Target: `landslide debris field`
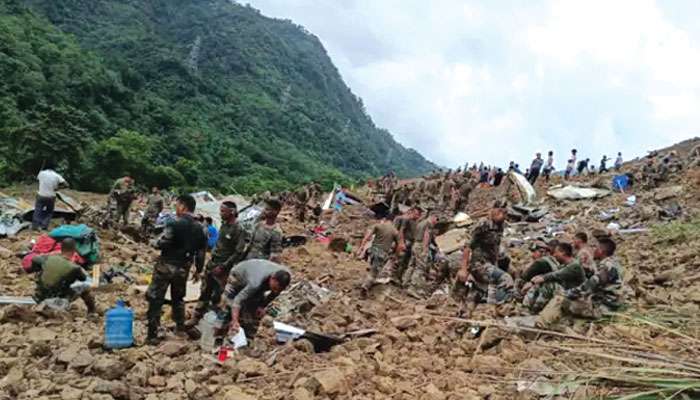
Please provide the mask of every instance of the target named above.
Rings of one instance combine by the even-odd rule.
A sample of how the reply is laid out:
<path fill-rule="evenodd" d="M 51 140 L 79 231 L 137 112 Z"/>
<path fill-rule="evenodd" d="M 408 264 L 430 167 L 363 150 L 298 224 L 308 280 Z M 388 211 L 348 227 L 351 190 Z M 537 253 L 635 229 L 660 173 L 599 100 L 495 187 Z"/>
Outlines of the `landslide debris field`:
<path fill-rule="evenodd" d="M 471 320 L 455 318 L 457 307 L 447 295 L 436 294 L 422 301 L 406 295 L 404 290 L 391 285 L 377 285 L 365 300 L 357 288 L 367 272 L 368 264 L 318 241 L 293 216 L 289 206 L 282 213 L 284 235 L 307 234 L 310 240 L 303 246 L 286 248 L 282 259 L 294 271 L 293 283 L 307 281 L 329 290 L 327 298 L 303 298 L 314 290 L 296 290 L 298 304 L 275 319 L 314 332 L 337 336 L 360 331 L 329 351 L 316 353 L 307 339 L 283 345 L 276 343 L 271 316 L 266 316 L 254 349 L 242 351 L 221 365 L 214 355 L 201 353 L 197 342 L 171 336 L 159 347 L 144 346 L 146 300 L 137 287 L 146 283 L 157 252 L 121 231 L 97 228 L 102 252 L 101 270 L 121 270 L 136 281 L 128 284 L 118 278 L 94 291 L 102 311 L 124 298 L 135 311 L 135 347 L 118 351 L 103 350 L 103 319 L 86 319 L 84 305 L 77 300 L 65 314 L 37 306 L 0 305 L 0 399 L 378 399 L 580 399 L 603 398 L 648 399 L 691 399 L 700 396 L 700 182 L 699 169 L 679 172 L 660 188 L 612 194 L 596 200 L 556 201 L 547 197 L 543 182 L 537 184 L 538 197 L 549 213 L 537 223 L 508 223 L 504 240 L 515 270 L 524 268 L 529 262 L 528 239 L 554 230 L 566 237 L 581 230 L 605 229 L 611 221 L 633 232 L 613 234 L 630 289 L 625 310 L 599 321 L 565 320 L 549 332 L 520 326 L 515 321 L 529 313 L 516 302 L 498 307 L 479 305 Z M 14 237 L 0 239 L 0 296 L 31 296 L 34 288 L 33 277 L 24 273 L 16 256 L 37 235 L 27 229 Z M 365 206 L 349 206 L 342 214 L 334 234 L 356 246 L 373 220 Z M 477 188 L 470 199 L 470 210 L 478 211 L 503 194 L 498 188 Z M 69 192 L 75 199 L 95 207 L 103 207 L 106 198 L 94 194 Z M 2 191 L 32 201 L 31 188 Z M 661 218 L 669 207 L 682 209 L 680 214 Z M 166 305 L 164 325 L 172 325 Z M 637 197 L 633 206 L 626 204 L 631 193 Z M 369 196 L 365 189 L 357 189 L 359 196 Z M 624 168 L 636 170 L 639 165 L 632 163 Z"/>

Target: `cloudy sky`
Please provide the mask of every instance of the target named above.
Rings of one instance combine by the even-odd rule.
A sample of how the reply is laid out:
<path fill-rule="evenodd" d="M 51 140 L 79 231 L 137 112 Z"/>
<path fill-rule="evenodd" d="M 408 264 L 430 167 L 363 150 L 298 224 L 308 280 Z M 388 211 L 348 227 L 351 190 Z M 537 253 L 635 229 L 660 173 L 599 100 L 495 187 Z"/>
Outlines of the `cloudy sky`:
<path fill-rule="evenodd" d="M 579 148 L 580 155 L 598 162 L 603 153 L 612 157 L 619 151 L 629 158 L 700 134 L 700 27 L 695 16 L 700 15 L 700 1 L 604 0 L 492 0 L 249 0 L 249 4 L 271 17 L 291 19 L 319 37 L 351 89 L 362 98 L 375 123 L 390 130 L 399 141 L 441 165 L 453 167 L 471 161 L 503 164 L 512 159 L 527 165 L 536 151 L 554 150 L 558 166 L 562 167 L 571 147 Z"/>

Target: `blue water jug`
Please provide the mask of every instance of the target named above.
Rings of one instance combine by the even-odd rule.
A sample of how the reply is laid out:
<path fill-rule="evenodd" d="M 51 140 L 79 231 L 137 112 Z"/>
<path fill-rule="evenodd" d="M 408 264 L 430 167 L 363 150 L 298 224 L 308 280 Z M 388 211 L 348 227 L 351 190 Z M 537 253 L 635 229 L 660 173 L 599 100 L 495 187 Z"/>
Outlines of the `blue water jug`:
<path fill-rule="evenodd" d="M 105 313 L 105 347 L 111 349 L 126 348 L 133 345 L 133 310 L 126 308 L 123 300 L 118 300 L 116 306 Z"/>

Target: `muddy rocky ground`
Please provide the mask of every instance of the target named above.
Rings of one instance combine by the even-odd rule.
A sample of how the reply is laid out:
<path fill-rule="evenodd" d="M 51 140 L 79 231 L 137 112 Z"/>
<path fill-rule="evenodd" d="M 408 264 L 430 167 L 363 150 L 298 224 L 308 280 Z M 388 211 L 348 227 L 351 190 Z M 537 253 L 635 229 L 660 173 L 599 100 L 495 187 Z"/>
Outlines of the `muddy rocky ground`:
<path fill-rule="evenodd" d="M 643 381 L 630 382 L 630 368 L 641 367 L 671 370 L 680 365 L 688 378 L 700 372 L 696 364 L 700 339 L 698 316 L 700 301 L 700 239 L 697 231 L 700 171 L 686 171 L 664 186 L 682 186 L 682 190 L 665 200 L 654 200 L 655 191 L 635 191 L 638 203 L 632 207 L 623 206 L 627 195 L 617 194 L 593 201 L 557 202 L 546 198 L 544 185 L 537 188 L 551 214 L 542 224 L 512 225 L 506 235 L 515 242 L 560 219 L 567 235 L 608 225 L 597 218 L 601 211 L 619 207 L 618 220 L 621 226 L 654 228 L 649 232 L 616 236 L 630 291 L 629 307 L 618 315 L 601 321 L 573 321 L 544 332 L 505 327 L 508 320 L 527 313 L 515 304 L 499 307 L 479 306 L 471 322 L 455 319 L 456 306 L 444 295 L 421 301 L 407 296 L 402 290 L 389 286 L 376 288 L 368 299 L 362 299 L 356 288 L 367 272 L 367 265 L 344 252 L 335 252 L 313 239 L 305 246 L 285 249 L 284 259 L 294 272 L 294 279 L 313 281 L 333 292 L 329 300 L 305 313 L 286 316 L 283 321 L 318 332 L 333 334 L 375 328 L 375 334 L 350 340 L 324 353 L 316 353 L 306 340 L 284 345 L 275 344 L 270 317 L 266 317 L 255 353 L 245 352 L 222 364 L 200 351 L 197 343 L 170 336 L 160 347 L 144 346 L 146 301 L 133 285 L 115 283 L 98 288 L 96 294 L 100 309 L 112 307 L 118 298 L 125 299 L 135 311 L 136 347 L 115 352 L 102 349 L 103 320 L 86 320 L 82 303 L 76 301 L 68 312 L 57 314 L 35 306 L 0 306 L 0 399 L 308 399 L 521 399 L 554 398 L 568 399 L 613 398 L 630 392 L 653 391 L 658 387 Z M 140 283 L 146 283 L 156 252 L 116 231 L 99 229 L 103 256 L 101 267 L 121 266 Z M 31 295 L 34 280 L 22 272 L 15 254 L 34 237 L 27 230 L 16 237 L 0 239 L 0 295 Z M 336 234 L 357 245 L 371 220 L 365 208 L 350 206 L 341 218 Z M 477 189 L 471 201 L 472 210 L 479 210 L 502 193 L 489 189 Z M 658 209 L 677 201 L 685 213 L 671 224 L 658 218 Z M 515 269 L 525 267 L 529 256 L 525 246 L 519 244 L 508 249 Z M 286 234 L 303 233 L 304 228 L 285 210 L 283 226 Z M 103 196 L 72 192 L 80 201 L 97 206 L 104 202 Z M 167 307 L 163 324 L 172 324 Z M 31 199 L 31 191 L 14 192 Z M 693 398 L 689 391 L 676 398 Z M 483 329 L 475 336 L 477 324 Z"/>

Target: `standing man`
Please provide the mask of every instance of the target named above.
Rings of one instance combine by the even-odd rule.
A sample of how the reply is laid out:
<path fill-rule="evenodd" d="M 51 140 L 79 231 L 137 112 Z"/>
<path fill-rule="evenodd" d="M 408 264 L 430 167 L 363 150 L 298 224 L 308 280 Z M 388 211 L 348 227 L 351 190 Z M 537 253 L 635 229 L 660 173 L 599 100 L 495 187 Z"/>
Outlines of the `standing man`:
<path fill-rule="evenodd" d="M 514 283 L 512 277 L 504 271 L 497 267 L 506 214 L 505 203 L 496 202 L 490 212 L 489 218 L 483 221 L 473 230 L 470 244 L 464 248 L 461 268 L 457 274 L 454 291 L 460 302 L 460 314 L 464 314 L 469 317 L 477 304 L 485 299 L 488 304 L 502 304 L 511 298 Z"/>
<path fill-rule="evenodd" d="M 204 257 L 195 257 L 206 251 L 207 239 L 202 225 L 195 221 L 193 214 L 196 206 L 196 201 L 192 196 L 186 194 L 178 197 L 176 201 L 176 219 L 166 225 L 162 235 L 155 244 L 156 248 L 160 249 L 161 253 L 154 268 L 149 287 L 146 295 L 148 302 L 147 316 L 148 320 L 148 329 L 147 344 L 154 345 L 160 342 L 158 335 L 162 309 L 168 287 L 170 287 L 171 298 L 172 318 L 176 324 L 176 333 L 186 333 L 184 298 L 186 294 L 186 284 L 190 267 L 196 258 L 198 263 L 203 263 Z M 203 265 L 197 265 L 196 270 L 201 271 Z"/>
<path fill-rule="evenodd" d="M 422 211 L 419 207 L 413 206 L 407 214 L 399 217 L 394 220 L 394 225 L 400 235 L 400 241 L 406 245 L 398 260 L 393 271 L 393 278 L 400 286 L 402 283 L 402 278 L 412 258 L 412 247 L 416 238 L 416 230 Z"/>
<path fill-rule="evenodd" d="M 164 200 L 160 193 L 159 188 L 154 186 L 151 194 L 148 198 L 145 212 L 141 222 L 142 231 L 146 234 L 149 234 L 152 230 L 159 215 L 162 211 L 164 207 Z"/>
<path fill-rule="evenodd" d="M 375 283 L 377 277 L 384 268 L 386 264 L 392 256 L 398 257 L 399 253 L 403 250 L 403 244 L 399 233 L 391 222 L 391 216 L 383 219 L 368 231 L 358 249 L 363 249 L 370 239 L 372 239 L 372 244 L 368 251 L 369 255 L 370 269 L 369 275 L 362 284 L 361 289 L 364 296 Z"/>
<path fill-rule="evenodd" d="M 276 199 L 270 199 L 266 201 L 266 206 L 260 217 L 261 220 L 257 223 L 251 237 L 250 243 L 248 247 L 246 259 L 264 259 L 279 263 L 282 252 L 282 242 L 283 234 L 281 229 L 277 223 L 277 218 L 282 207 L 280 201 Z"/>
<path fill-rule="evenodd" d="M 606 155 L 604 155 L 601 160 L 599 169 L 599 173 L 602 174 L 608 172 L 607 165 L 607 163 L 608 159 Z"/>
<path fill-rule="evenodd" d="M 110 213 L 110 220 L 118 223 L 121 218 L 124 224 L 128 226 L 129 220 L 129 214 L 130 208 L 135 196 L 133 185 L 134 185 L 134 180 L 129 175 L 116 180 L 110 192 L 109 196 L 108 205 Z"/>
<path fill-rule="evenodd" d="M 55 206 L 56 190 L 63 186 L 67 186 L 67 182 L 63 177 L 54 171 L 50 163 L 47 163 L 47 167 L 41 171 L 37 176 L 39 183 L 39 189 L 37 193 L 32 221 L 32 229 L 36 230 L 41 229 L 47 229 L 49 225 Z"/>
<path fill-rule="evenodd" d="M 536 153 L 536 157 L 532 162 L 529 170 L 528 181 L 534 185 L 536 181 L 540 174 L 541 169 L 543 165 L 544 161 L 541 156 L 541 153 Z"/>
<path fill-rule="evenodd" d="M 202 286 L 198 302 L 192 317 L 187 323 L 188 327 L 195 326 L 206 312 L 210 306 L 218 306 L 220 302 L 227 276 L 233 267 L 244 258 L 247 237 L 245 232 L 237 221 L 238 214 L 236 202 L 224 201 L 220 207 L 220 214 L 222 223 L 219 232 L 218 240 L 213 250 L 210 261 L 206 265 L 202 279 Z M 203 270 L 197 269 L 194 280 L 198 280 Z"/>
<path fill-rule="evenodd" d="M 295 209 L 297 218 L 299 222 L 305 222 L 306 218 L 306 213 L 309 201 L 311 197 L 310 188 L 307 184 L 299 189 L 295 193 Z"/>
<path fill-rule="evenodd" d="M 618 152 L 617 157 L 615 161 L 614 166 L 615 171 L 619 171 L 622 167 L 623 163 L 623 158 L 621 152 Z"/>
<path fill-rule="evenodd" d="M 553 171 L 555 170 L 554 163 L 553 151 L 549 151 L 547 161 L 543 171 L 545 179 L 545 182 L 549 182 L 550 176 Z"/>
<path fill-rule="evenodd" d="M 416 297 L 422 297 L 422 295 L 427 295 L 426 290 L 429 289 L 428 280 L 433 267 L 433 258 L 431 255 L 430 246 L 438 247 L 435 243 L 435 235 L 434 228 L 437 221 L 437 215 L 429 210 L 426 218 L 418 224 L 416 232 L 416 240 L 413 244 L 413 257 L 409 268 L 404 279 L 405 283 L 409 286 L 409 293 Z"/>

